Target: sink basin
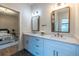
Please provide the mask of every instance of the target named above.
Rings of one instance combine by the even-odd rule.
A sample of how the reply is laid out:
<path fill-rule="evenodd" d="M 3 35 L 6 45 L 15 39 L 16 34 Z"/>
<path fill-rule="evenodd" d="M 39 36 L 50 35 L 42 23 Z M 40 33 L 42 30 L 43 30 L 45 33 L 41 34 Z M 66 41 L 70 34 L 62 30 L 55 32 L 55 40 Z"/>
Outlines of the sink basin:
<path fill-rule="evenodd" d="M 59 37 L 61 36 L 57 37 L 59 36 L 49 35 L 45 35 L 43 36 L 48 37 L 52 39 L 59 40 L 68 39 L 65 37 Z"/>

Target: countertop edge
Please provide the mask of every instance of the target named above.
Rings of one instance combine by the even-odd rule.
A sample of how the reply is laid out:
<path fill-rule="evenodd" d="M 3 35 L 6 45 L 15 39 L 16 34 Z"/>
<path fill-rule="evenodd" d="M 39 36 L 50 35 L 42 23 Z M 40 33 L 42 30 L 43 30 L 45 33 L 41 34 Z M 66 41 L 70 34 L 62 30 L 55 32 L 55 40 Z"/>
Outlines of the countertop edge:
<path fill-rule="evenodd" d="M 52 37 L 51 39 L 48 37 L 43 36 L 34 34 L 29 33 L 25 33 L 22 35 L 29 35 L 38 37 L 46 39 L 52 40 L 65 43 L 67 44 L 78 45 L 79 45 L 79 41 L 76 39 L 74 40 L 78 42 L 69 42 L 61 40 L 54 40 Z"/>

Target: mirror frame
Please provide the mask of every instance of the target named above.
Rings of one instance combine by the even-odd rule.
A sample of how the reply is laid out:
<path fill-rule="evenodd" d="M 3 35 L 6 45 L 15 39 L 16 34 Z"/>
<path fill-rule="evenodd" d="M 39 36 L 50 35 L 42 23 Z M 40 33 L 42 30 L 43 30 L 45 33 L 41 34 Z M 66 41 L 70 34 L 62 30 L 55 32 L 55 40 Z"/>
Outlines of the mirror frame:
<path fill-rule="evenodd" d="M 69 33 L 70 32 L 70 7 L 64 7 L 60 9 L 58 9 L 51 12 L 51 32 Z M 69 19 L 68 32 L 63 32 L 58 30 L 58 31 L 54 31 L 54 29 L 53 28 L 54 27 L 54 24 L 53 24 L 53 27 L 52 27 L 52 20 L 54 21 L 55 20 L 55 15 L 54 15 L 55 11 L 57 11 L 57 10 L 61 10 L 61 9 L 68 8 L 69 9 L 69 11 L 68 11 L 69 13 L 68 13 L 68 19 Z M 54 20 L 52 19 L 52 15 L 54 15 Z M 54 22 L 53 22 L 54 23 Z M 59 28 L 59 27 L 58 28 Z"/>
<path fill-rule="evenodd" d="M 40 16 L 34 16 L 31 18 L 31 30 L 33 31 L 39 31 L 40 29 Z M 35 30 L 33 28 L 33 20 L 32 20 L 34 17 L 38 17 L 37 21 L 37 25 L 36 23 L 37 26 L 37 29 Z"/>

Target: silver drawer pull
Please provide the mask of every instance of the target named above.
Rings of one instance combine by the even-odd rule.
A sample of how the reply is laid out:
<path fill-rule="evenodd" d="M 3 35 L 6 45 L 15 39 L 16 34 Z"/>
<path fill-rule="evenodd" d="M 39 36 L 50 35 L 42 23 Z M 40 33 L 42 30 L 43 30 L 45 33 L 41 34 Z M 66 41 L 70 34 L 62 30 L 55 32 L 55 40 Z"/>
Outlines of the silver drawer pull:
<path fill-rule="evenodd" d="M 55 57 L 55 51 L 54 49 L 53 54 Z"/>
<path fill-rule="evenodd" d="M 40 53 L 36 52 L 34 53 L 38 54 Z"/>
<path fill-rule="evenodd" d="M 39 41 L 39 39 L 35 39 L 38 41 Z"/>
<path fill-rule="evenodd" d="M 39 47 L 39 45 L 36 45 L 36 47 Z"/>
<path fill-rule="evenodd" d="M 58 56 L 58 52 L 56 52 L 56 56 Z"/>

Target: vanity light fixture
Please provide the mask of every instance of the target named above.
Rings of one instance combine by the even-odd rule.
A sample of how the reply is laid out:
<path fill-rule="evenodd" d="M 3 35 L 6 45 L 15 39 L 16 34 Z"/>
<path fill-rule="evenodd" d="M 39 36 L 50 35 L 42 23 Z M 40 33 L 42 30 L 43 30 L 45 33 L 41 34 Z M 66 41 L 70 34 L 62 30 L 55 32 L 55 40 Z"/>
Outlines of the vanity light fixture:
<path fill-rule="evenodd" d="M 32 16 L 40 16 L 41 13 L 40 10 L 35 10 L 34 12 L 33 10 Z"/>
<path fill-rule="evenodd" d="M 37 10 L 35 13 L 35 15 L 39 15 L 39 11 Z"/>

